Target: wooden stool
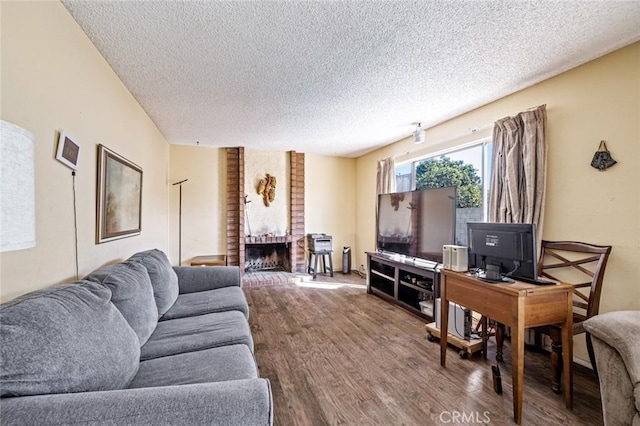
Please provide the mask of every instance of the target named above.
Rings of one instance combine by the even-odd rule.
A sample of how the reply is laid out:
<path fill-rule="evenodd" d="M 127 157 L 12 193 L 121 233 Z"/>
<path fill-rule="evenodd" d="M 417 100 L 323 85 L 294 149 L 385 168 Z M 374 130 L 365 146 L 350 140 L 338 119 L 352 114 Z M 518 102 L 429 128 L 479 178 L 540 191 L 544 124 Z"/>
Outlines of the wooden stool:
<path fill-rule="evenodd" d="M 329 262 L 329 268 L 330 276 L 333 277 L 332 250 L 315 251 L 309 250 L 308 260 L 308 264 L 307 273 L 313 274 L 313 279 L 316 279 L 318 268 L 318 258 L 321 257 L 322 261 L 323 272 L 326 274 L 327 273 L 326 256 L 328 256 Z M 313 268 L 311 267 L 312 263 L 312 256 L 314 259 Z"/>
<path fill-rule="evenodd" d="M 198 256 L 194 257 L 191 261 L 191 266 L 226 266 L 226 255 L 209 255 L 207 256 Z"/>

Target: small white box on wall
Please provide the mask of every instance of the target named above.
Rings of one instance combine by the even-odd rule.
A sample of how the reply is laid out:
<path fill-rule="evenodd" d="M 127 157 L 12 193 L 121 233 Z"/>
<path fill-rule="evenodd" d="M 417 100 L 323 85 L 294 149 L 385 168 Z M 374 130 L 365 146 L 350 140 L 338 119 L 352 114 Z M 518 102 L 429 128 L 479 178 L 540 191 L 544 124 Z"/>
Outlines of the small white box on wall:
<path fill-rule="evenodd" d="M 443 269 L 453 270 L 457 272 L 464 272 L 468 270 L 468 248 L 464 246 L 452 245 L 443 245 Z"/>

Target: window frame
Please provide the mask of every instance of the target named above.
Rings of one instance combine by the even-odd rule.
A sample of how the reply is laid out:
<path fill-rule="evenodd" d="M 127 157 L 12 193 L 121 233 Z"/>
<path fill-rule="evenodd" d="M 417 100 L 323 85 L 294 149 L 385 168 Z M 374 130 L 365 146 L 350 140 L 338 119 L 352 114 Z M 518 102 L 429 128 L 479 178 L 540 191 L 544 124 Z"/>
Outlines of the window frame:
<path fill-rule="evenodd" d="M 426 160 L 443 156 L 450 156 L 451 154 L 480 146 L 482 147 L 481 156 L 481 166 L 482 170 L 480 170 L 481 182 L 483 217 L 482 219 L 485 223 L 488 219 L 489 187 L 490 187 L 492 170 L 490 156 L 493 152 L 493 142 L 491 135 L 469 142 L 415 157 L 401 162 L 395 165 L 395 170 L 411 163 L 410 190 L 416 190 L 416 170 L 419 163 Z M 395 177 L 399 177 L 398 172 Z M 396 185 L 396 192 L 398 190 Z"/>

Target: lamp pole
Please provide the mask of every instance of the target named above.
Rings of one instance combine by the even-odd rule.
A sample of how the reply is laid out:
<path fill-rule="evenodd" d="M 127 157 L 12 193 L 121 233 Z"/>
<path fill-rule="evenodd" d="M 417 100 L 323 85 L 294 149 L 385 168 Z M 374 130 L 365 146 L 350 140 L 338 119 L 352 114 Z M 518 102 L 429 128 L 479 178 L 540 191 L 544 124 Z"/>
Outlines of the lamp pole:
<path fill-rule="evenodd" d="M 174 185 L 172 186 L 179 185 L 179 262 L 178 266 L 181 266 L 181 225 L 182 219 L 181 221 L 182 215 L 181 209 L 182 201 L 182 184 L 189 180 L 188 179 L 184 179 L 184 180 L 171 184 Z"/>

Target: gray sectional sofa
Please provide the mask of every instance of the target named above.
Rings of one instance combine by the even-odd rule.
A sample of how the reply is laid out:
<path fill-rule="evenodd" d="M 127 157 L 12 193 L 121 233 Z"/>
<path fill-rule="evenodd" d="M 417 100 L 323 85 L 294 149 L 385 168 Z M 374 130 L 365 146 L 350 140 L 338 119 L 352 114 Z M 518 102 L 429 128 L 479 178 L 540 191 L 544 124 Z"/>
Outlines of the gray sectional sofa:
<path fill-rule="evenodd" d="M 8 424 L 118 424 L 153 425 L 172 424 L 269 425 L 273 423 L 272 399 L 269 381 L 259 377 L 253 353 L 253 343 L 248 322 L 248 306 L 242 290 L 239 270 L 235 267 L 172 267 L 164 253 L 158 250 L 149 250 L 135 255 L 123 262 L 98 269 L 80 281 L 48 288 L 24 295 L 0 306 L 0 424 Z"/>

